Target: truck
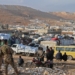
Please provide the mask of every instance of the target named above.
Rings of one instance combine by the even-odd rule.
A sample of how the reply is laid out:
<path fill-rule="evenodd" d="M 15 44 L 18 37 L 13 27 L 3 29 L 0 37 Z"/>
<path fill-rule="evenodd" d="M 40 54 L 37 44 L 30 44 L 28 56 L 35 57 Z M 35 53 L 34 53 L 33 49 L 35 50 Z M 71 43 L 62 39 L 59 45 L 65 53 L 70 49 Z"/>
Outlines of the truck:
<path fill-rule="evenodd" d="M 36 54 L 38 50 L 38 47 L 33 47 L 21 44 L 14 44 L 10 47 L 14 50 L 14 54 L 16 54 L 20 53 L 27 56 L 33 55 L 37 55 Z"/>
<path fill-rule="evenodd" d="M 47 46 L 52 47 L 56 46 L 57 44 L 57 42 L 53 41 L 41 41 L 39 46 L 37 54 L 40 56 L 44 53 L 44 56 L 46 56 L 46 50 Z"/>
<path fill-rule="evenodd" d="M 41 41 L 40 46 L 41 47 L 43 48 L 43 51 L 46 51 L 46 47 L 49 46 L 49 47 L 53 47 L 57 45 L 57 42 L 53 41 Z"/>

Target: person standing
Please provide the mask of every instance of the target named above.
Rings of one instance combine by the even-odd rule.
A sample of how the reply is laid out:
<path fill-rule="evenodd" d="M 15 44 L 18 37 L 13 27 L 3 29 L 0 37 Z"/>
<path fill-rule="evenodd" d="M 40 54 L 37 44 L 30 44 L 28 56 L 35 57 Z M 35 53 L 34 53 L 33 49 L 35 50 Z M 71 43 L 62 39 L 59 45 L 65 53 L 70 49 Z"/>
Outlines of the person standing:
<path fill-rule="evenodd" d="M 12 48 L 8 46 L 7 40 L 4 40 L 4 44 L 1 48 L 1 50 L 3 54 L 5 67 L 5 75 L 8 75 L 8 66 L 9 64 L 13 67 L 16 74 L 17 75 L 19 75 L 19 73 L 16 66 L 15 65 L 12 54 L 13 54 L 14 51 L 11 49 Z"/>
<path fill-rule="evenodd" d="M 47 47 L 46 54 L 47 62 L 46 62 L 49 68 L 53 68 L 53 59 L 54 51 L 51 46 L 50 49 Z"/>
<path fill-rule="evenodd" d="M 3 57 L 2 51 L 0 48 L 0 73 L 2 73 L 1 68 L 3 58 L 2 55 Z"/>
<path fill-rule="evenodd" d="M 46 48 L 46 57 L 47 61 L 50 60 L 50 50 L 48 46 Z"/>
<path fill-rule="evenodd" d="M 54 49 L 53 51 L 52 47 L 50 47 L 50 60 L 53 61 L 54 55 Z"/>
<path fill-rule="evenodd" d="M 46 50 L 50 50 L 48 45 L 46 48 Z"/>
<path fill-rule="evenodd" d="M 50 47 L 50 53 L 49 51 L 50 58 L 50 62 L 49 67 L 52 68 L 53 68 L 53 63 L 54 53 L 54 49 L 53 51 L 52 47 Z"/>

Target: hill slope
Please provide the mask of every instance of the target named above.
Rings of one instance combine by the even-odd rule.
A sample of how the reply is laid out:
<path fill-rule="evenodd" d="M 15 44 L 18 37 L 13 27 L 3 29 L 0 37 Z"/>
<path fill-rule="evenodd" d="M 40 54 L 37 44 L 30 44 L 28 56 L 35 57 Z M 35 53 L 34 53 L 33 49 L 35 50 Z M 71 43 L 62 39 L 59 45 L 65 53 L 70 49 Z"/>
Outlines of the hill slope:
<path fill-rule="evenodd" d="M 62 18 L 70 20 L 75 20 L 75 13 L 65 12 L 50 12 L 50 14 L 52 14 L 56 16 L 62 17 Z"/>
<path fill-rule="evenodd" d="M 23 6 L 9 5 L 0 5 L 0 23 L 7 24 L 22 24 L 26 25 L 31 22 L 28 20 L 37 18 L 42 19 L 46 19 L 59 20 L 64 18 L 61 18 L 61 17 L 51 13 L 52 14 L 44 12 L 37 10 L 27 7 Z"/>

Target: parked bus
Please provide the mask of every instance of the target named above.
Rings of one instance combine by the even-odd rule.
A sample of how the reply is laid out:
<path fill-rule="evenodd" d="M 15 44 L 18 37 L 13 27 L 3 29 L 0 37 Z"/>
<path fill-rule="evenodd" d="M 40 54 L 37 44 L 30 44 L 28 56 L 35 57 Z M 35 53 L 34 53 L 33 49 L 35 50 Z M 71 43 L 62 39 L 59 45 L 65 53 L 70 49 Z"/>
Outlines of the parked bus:
<path fill-rule="evenodd" d="M 68 59 L 71 60 L 75 58 L 75 46 L 55 46 L 53 47 L 54 51 L 54 57 L 59 50 L 60 50 L 63 55 L 66 51 L 67 56 L 68 54 Z"/>

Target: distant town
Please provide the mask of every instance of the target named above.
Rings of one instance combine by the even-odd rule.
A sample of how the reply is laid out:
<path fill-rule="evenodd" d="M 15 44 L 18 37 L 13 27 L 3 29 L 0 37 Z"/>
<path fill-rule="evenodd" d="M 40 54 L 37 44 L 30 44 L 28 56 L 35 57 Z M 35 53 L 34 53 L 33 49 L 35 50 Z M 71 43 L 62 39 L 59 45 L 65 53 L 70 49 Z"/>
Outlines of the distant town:
<path fill-rule="evenodd" d="M 4 32 L 9 31 L 11 32 L 12 31 L 18 31 L 32 33 L 41 35 L 46 34 L 63 34 L 67 35 L 67 34 L 71 35 L 75 35 L 75 21 L 71 20 L 67 21 L 66 19 L 65 22 L 67 24 L 61 25 L 51 25 L 42 20 L 37 19 L 33 19 L 29 21 L 31 21 L 31 23 L 25 26 L 26 25 L 11 25 L 5 24 L 5 25 L 0 23 L 0 32 L 4 31 L 2 32 L 6 31 Z M 62 21 L 62 20 L 61 19 L 61 21 Z"/>

